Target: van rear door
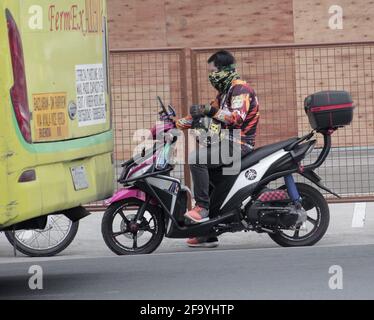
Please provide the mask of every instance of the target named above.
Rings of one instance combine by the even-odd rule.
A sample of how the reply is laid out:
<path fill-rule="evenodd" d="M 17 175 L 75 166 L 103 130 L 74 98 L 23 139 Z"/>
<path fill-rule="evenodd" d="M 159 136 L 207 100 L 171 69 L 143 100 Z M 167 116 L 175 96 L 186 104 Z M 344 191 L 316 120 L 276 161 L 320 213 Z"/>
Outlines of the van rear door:
<path fill-rule="evenodd" d="M 20 17 L 14 19 L 20 26 L 20 30 L 23 50 L 32 136 L 32 142 L 37 143 L 52 141 L 61 141 L 94 135 L 110 130 L 110 121 L 108 67 L 108 56 L 106 14 L 106 0 L 61 0 L 57 1 L 35 0 L 21 0 L 20 5 Z"/>

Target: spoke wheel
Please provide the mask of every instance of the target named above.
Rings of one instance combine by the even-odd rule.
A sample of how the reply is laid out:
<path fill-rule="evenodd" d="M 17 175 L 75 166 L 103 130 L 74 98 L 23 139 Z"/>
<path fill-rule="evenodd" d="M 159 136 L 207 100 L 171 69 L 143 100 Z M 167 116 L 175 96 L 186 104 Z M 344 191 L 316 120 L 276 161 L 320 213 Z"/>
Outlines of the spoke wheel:
<path fill-rule="evenodd" d="M 9 242 L 13 245 L 15 239 L 17 250 L 26 255 L 33 257 L 38 257 L 53 256 L 64 250 L 74 239 L 77 233 L 79 225 L 79 222 L 73 222 L 63 214 L 57 215 L 48 215 L 47 222 L 45 229 L 25 230 L 16 230 L 13 238 L 13 231 L 6 231 L 5 234 Z"/>

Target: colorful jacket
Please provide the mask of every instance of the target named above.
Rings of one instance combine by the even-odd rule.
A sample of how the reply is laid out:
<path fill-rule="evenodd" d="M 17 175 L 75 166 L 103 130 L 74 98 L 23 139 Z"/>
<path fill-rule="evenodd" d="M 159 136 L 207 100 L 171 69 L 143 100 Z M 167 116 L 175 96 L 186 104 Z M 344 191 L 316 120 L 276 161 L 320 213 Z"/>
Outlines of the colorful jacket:
<path fill-rule="evenodd" d="M 244 81 L 239 79 L 233 81 L 231 86 L 227 93 L 218 95 L 214 101 L 212 101 L 210 105 L 215 109 L 213 118 L 219 121 L 223 124 L 223 128 L 228 129 L 241 129 L 241 139 L 240 143 L 254 146 L 255 144 L 256 132 L 260 114 L 259 111 L 259 103 L 255 91 Z M 177 120 L 177 127 L 180 129 L 187 129 L 191 128 L 192 122 L 192 116 L 188 116 Z"/>

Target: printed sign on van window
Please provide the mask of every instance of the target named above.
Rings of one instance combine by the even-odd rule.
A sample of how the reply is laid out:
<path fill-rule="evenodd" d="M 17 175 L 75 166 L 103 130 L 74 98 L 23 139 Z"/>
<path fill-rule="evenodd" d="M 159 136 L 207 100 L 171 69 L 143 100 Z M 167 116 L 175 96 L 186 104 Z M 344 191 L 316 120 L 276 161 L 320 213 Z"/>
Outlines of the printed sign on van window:
<path fill-rule="evenodd" d="M 91 65 L 76 65 L 76 81 L 77 103 L 77 111 L 79 128 L 80 127 L 106 123 L 106 109 L 105 92 L 104 71 L 103 64 L 95 64 Z"/>
<path fill-rule="evenodd" d="M 66 109 L 67 93 L 43 93 L 41 94 L 33 94 L 33 113 L 35 136 L 35 140 L 39 141 L 60 140 L 68 137 L 68 118 Z"/>

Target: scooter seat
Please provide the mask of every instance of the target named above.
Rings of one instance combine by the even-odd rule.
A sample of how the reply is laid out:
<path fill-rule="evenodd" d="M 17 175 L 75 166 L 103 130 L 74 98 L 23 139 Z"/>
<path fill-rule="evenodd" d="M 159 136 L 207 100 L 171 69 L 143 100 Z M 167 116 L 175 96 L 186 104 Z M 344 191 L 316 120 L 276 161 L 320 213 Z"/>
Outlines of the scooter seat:
<path fill-rule="evenodd" d="M 289 146 L 298 140 L 298 139 L 299 138 L 295 137 L 287 140 L 282 141 L 272 144 L 261 147 L 255 150 L 244 157 L 242 158 L 241 165 L 241 170 L 247 169 L 248 168 L 252 166 L 264 158 L 276 152 Z"/>

